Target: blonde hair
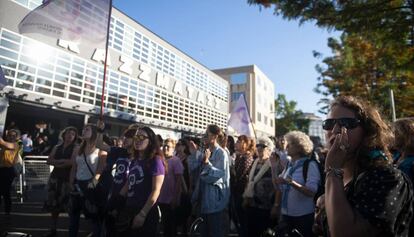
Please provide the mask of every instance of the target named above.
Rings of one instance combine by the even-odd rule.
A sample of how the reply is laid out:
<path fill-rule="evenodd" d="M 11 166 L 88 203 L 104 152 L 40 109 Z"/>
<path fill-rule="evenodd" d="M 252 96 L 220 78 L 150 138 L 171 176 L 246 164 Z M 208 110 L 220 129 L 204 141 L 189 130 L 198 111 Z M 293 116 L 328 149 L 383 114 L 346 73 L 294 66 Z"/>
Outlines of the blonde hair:
<path fill-rule="evenodd" d="M 171 138 L 168 138 L 164 140 L 164 144 L 171 142 L 169 143 L 171 143 L 173 147 L 171 147 L 175 149 L 177 141 Z"/>
<path fill-rule="evenodd" d="M 309 156 L 312 153 L 313 149 L 313 143 L 308 135 L 300 131 L 292 131 L 283 136 L 286 138 L 288 145 L 288 146 L 295 145 L 300 149 L 300 154 L 305 156 Z"/>

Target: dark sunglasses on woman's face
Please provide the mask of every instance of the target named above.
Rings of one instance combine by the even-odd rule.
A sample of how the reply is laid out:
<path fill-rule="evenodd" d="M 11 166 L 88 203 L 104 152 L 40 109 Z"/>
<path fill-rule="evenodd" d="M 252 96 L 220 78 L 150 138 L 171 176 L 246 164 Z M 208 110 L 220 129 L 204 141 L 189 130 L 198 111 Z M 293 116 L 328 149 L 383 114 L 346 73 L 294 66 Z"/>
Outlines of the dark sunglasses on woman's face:
<path fill-rule="evenodd" d="M 322 128 L 325 130 L 331 130 L 334 128 L 335 124 L 338 124 L 341 128 L 344 127 L 347 129 L 353 129 L 357 127 L 362 122 L 358 119 L 354 118 L 340 118 L 336 119 L 328 119 L 324 120 L 322 124 Z"/>
<path fill-rule="evenodd" d="M 134 136 L 134 139 L 138 141 L 142 141 L 149 138 L 150 137 L 140 134 L 138 134 Z"/>

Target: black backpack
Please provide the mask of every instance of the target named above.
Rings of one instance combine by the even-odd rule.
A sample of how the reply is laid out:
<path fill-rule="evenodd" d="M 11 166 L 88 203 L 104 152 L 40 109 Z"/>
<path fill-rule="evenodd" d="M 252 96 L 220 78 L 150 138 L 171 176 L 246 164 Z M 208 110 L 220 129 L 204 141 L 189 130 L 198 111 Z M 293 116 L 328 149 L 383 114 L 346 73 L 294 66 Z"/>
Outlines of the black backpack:
<path fill-rule="evenodd" d="M 317 165 L 320 175 L 321 179 L 316 193 L 314 197 L 314 203 L 316 203 L 317 199 L 322 195 L 325 193 L 325 183 L 324 168 L 320 161 L 319 162 L 318 156 L 316 152 L 312 152 L 312 154 L 310 158 L 306 159 L 303 165 L 303 177 L 306 184 L 307 178 L 308 170 L 310 162 L 314 161 Z"/>

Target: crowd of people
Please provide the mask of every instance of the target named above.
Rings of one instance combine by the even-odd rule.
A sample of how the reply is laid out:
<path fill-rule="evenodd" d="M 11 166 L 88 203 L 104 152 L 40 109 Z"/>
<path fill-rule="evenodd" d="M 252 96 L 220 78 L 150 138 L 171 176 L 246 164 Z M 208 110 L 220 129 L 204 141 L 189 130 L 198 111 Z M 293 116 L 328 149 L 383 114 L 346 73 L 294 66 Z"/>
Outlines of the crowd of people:
<path fill-rule="evenodd" d="M 75 127 L 67 127 L 61 132 L 60 143 L 51 149 L 47 163 L 54 167 L 48 183 L 48 198 L 44 206 L 51 214 L 51 230 L 48 236 L 57 236 L 56 228 L 60 213 L 68 212 L 70 219 L 69 236 L 77 236 L 81 213 L 93 224 L 92 236 L 156 236 L 161 233 L 165 236 L 176 236 L 179 232 L 184 236 L 196 229 L 203 236 L 216 237 L 225 236 L 232 230 L 240 236 L 410 236 L 414 235 L 413 224 L 414 137 L 414 118 L 405 118 L 389 124 L 384 121 L 377 109 L 362 100 L 348 96 L 341 96 L 332 101 L 327 119 L 323 122 L 327 143 L 325 148 L 316 147 L 309 136 L 299 131 L 292 131 L 274 140 L 268 137 L 251 138 L 243 134 L 237 137 L 227 136 L 217 125 L 208 125 L 202 138 L 186 137 L 175 140 L 171 138 L 163 139 L 149 127 L 132 124 L 121 134 L 119 139 L 108 138 L 105 134 L 105 125 L 102 120 L 95 124 L 86 124 L 80 134 Z M 0 185 L 6 214 L 11 211 L 10 190 L 15 173 L 13 166 L 20 152 L 19 130 L 9 129 L 4 140 L 0 138 Z"/>

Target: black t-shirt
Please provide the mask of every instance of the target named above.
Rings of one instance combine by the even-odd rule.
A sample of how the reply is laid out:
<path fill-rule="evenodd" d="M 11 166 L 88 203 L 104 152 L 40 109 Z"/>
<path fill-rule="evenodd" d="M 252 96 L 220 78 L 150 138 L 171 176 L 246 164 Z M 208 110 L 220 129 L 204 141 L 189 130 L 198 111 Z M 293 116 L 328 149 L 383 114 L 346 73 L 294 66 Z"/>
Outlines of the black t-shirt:
<path fill-rule="evenodd" d="M 125 158 L 129 157 L 129 155 L 127 149 L 120 147 L 116 147 L 114 146 L 110 148 L 110 150 L 107 155 L 106 168 L 106 170 L 111 171 L 113 166 L 116 162 L 117 159 L 123 157 L 121 158 Z"/>
<path fill-rule="evenodd" d="M 356 209 L 361 216 L 366 219 L 375 227 L 381 229 L 380 236 L 408 236 L 409 227 L 413 214 L 413 192 L 411 183 L 403 173 L 397 169 L 391 166 L 385 167 L 377 167 L 360 174 L 355 181 L 349 183 L 345 188 L 347 194 L 347 198 L 354 209 Z"/>
<path fill-rule="evenodd" d="M 65 148 L 64 150 L 64 148 L 63 144 L 57 146 L 57 147 L 54 158 L 56 160 L 70 160 L 75 146 L 75 144 L 74 143 Z M 53 172 L 52 170 L 51 177 L 54 178 L 61 179 L 67 181 L 69 180 L 70 173 L 71 171 L 71 167 L 54 167 Z"/>

